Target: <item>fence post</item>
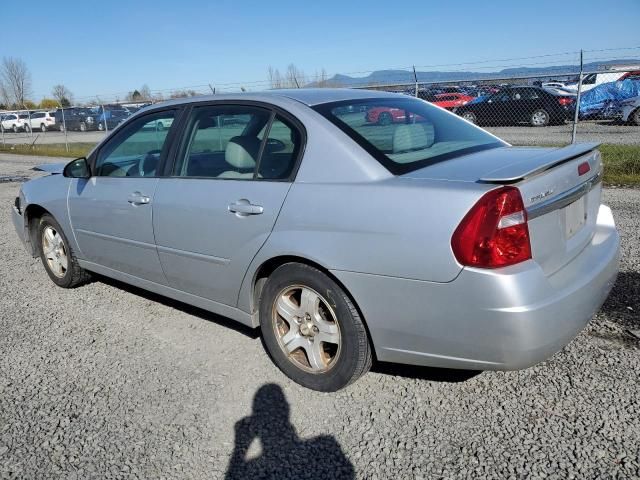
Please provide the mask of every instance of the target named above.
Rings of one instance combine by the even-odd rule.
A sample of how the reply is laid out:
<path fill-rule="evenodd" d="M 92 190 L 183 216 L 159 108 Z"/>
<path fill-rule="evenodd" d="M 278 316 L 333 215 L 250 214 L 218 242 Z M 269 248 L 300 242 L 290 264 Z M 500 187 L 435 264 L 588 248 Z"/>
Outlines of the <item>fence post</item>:
<path fill-rule="evenodd" d="M 583 72 L 583 51 L 581 48 L 580 53 L 580 67 L 578 83 L 576 103 L 574 115 L 571 143 L 573 145 L 576 141 L 577 128 L 577 124 L 579 120 L 579 111 L 581 96 L 581 91 Z"/>
<path fill-rule="evenodd" d="M 66 151 L 69 152 L 69 149 L 67 135 L 67 130 L 64 112 L 64 108 L 62 104 L 60 103 L 61 110 L 62 114 L 62 119 L 63 127 L 65 138 L 65 143 Z"/>
<path fill-rule="evenodd" d="M 416 72 L 415 65 L 413 65 L 413 71 L 415 86 L 415 97 L 418 98 L 418 81 Z"/>

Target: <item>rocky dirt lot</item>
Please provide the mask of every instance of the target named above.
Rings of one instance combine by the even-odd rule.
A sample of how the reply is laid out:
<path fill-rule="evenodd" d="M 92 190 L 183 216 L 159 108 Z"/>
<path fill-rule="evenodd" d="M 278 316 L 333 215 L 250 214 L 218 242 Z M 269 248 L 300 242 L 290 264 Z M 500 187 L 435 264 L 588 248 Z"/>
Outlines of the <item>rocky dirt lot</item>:
<path fill-rule="evenodd" d="M 48 278 L 38 260 L 30 258 L 17 240 L 10 218 L 10 206 L 21 184 L 0 181 L 0 479 L 177 478 L 365 478 L 369 479 L 472 478 L 640 478 L 640 341 L 628 332 L 640 329 L 640 189 L 607 189 L 604 201 L 612 206 L 622 237 L 622 272 L 609 300 L 587 328 L 570 345 L 544 363 L 523 371 L 472 373 L 380 365 L 349 388 L 335 394 L 322 394 L 298 387 L 282 375 L 269 360 L 256 333 L 217 316 L 102 278 L 75 290 L 60 290 Z M 47 159 L 0 156 L 0 176 L 33 176 L 30 166 Z"/>

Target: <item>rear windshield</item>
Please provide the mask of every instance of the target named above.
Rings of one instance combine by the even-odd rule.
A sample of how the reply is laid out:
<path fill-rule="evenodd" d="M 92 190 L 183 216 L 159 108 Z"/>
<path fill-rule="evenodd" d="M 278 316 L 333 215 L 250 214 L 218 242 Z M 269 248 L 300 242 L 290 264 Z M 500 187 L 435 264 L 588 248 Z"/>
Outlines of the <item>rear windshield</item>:
<path fill-rule="evenodd" d="M 359 100 L 351 100 L 319 105 L 313 108 L 331 121 L 365 149 L 393 174 L 399 175 L 452 158 L 483 150 L 500 147 L 507 145 L 495 137 L 452 114 L 421 100 L 400 96 L 396 98 L 378 98 Z"/>

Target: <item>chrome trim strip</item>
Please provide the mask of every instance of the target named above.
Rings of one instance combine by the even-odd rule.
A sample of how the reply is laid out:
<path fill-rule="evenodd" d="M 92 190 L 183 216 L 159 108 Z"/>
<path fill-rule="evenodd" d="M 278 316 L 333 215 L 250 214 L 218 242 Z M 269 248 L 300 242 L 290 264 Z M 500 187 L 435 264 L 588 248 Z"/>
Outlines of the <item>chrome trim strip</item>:
<path fill-rule="evenodd" d="M 552 211 L 566 207 L 586 194 L 593 189 L 596 185 L 602 181 L 603 171 L 601 170 L 598 174 L 585 182 L 567 191 L 556 197 L 527 208 L 527 215 L 529 221 L 546 214 Z"/>
<path fill-rule="evenodd" d="M 154 250 L 156 247 L 154 244 L 123 238 L 91 231 L 80 229 L 74 230 L 78 233 L 97 238 L 105 239 L 107 240 L 134 246 L 146 249 Z"/>
<path fill-rule="evenodd" d="M 203 254 L 192 252 L 182 250 L 164 246 L 157 245 L 158 252 L 161 253 L 174 255 L 183 257 L 188 258 L 193 260 L 204 261 L 216 264 L 225 265 L 229 264 L 230 259 Z"/>

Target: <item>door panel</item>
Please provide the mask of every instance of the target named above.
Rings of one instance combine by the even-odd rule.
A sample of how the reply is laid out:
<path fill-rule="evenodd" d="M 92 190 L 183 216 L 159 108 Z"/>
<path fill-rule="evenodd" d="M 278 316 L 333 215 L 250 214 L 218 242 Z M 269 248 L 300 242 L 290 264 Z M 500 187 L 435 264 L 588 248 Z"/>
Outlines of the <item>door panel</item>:
<path fill-rule="evenodd" d="M 71 182 L 68 197 L 69 213 L 74 233 L 83 256 L 91 262 L 161 284 L 166 284 L 154 242 L 152 205 L 157 184 L 156 171 L 160 172 L 169 148 L 172 130 L 157 130 L 156 125 L 158 120 L 174 120 L 176 110 L 168 110 L 142 116 L 125 125 L 92 156 L 91 160 L 93 176 L 89 179 L 76 179 Z"/>
<path fill-rule="evenodd" d="M 253 258 L 269 236 L 290 186 L 288 182 L 277 182 L 183 178 L 160 179 L 154 199 L 154 213 L 153 224 L 159 257 L 170 286 L 180 290 L 228 305 L 235 306 L 239 289 L 245 273 Z M 253 214 L 229 211 L 232 204 L 262 206 L 262 213 Z M 243 210 L 239 206 L 230 209 Z"/>
<path fill-rule="evenodd" d="M 84 257 L 90 261 L 126 273 L 160 283 L 166 283 L 159 261 L 154 242 L 152 224 L 152 206 L 153 196 L 158 182 L 157 178 L 92 177 L 91 179 L 73 179 L 69 193 L 69 210 L 73 228 L 78 244 Z M 132 203 L 130 197 L 135 191 L 149 198 L 149 203 Z"/>

